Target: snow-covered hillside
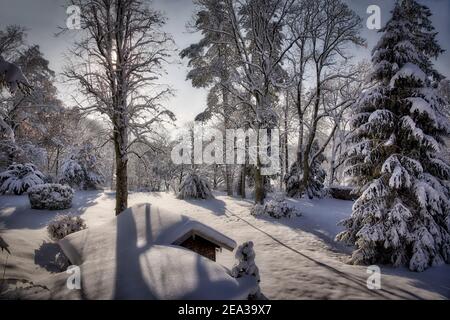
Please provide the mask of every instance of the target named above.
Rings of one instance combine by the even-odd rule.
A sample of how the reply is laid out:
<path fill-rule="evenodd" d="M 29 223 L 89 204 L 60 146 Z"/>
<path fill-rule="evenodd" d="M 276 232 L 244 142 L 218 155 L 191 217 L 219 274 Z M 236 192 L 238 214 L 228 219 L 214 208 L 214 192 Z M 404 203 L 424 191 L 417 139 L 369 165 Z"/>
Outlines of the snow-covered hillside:
<path fill-rule="evenodd" d="M 334 242 L 335 235 L 341 230 L 335 223 L 350 215 L 352 202 L 331 199 L 311 200 L 288 200 L 302 212 L 302 216 L 289 219 L 279 219 L 255 217 L 250 215 L 251 201 L 232 198 L 215 192 L 215 199 L 203 200 L 180 200 L 170 193 L 131 193 L 129 200 L 129 205 L 147 202 L 194 218 L 214 228 L 233 239 L 239 244 L 249 240 L 253 241 L 256 254 L 256 263 L 260 271 L 262 292 L 269 299 L 441 299 L 450 298 L 450 265 L 429 268 L 421 273 L 412 272 L 404 268 L 393 268 L 381 266 L 381 290 L 369 290 L 365 284 L 369 275 L 366 267 L 345 264 L 352 250 Z M 57 249 L 46 233 L 46 225 L 58 212 L 35 210 L 30 209 L 27 196 L 0 196 L 0 222 L 3 228 L 1 235 L 8 244 L 12 254 L 8 257 L 5 278 L 25 279 L 48 288 L 40 297 L 63 298 L 81 298 L 77 291 L 68 293 L 65 284 L 68 274 L 55 272 L 57 268 L 48 261 Z M 115 196 L 114 192 L 80 191 L 75 194 L 72 208 L 60 212 L 81 215 L 86 221 L 88 227 L 98 226 L 107 221 L 114 215 Z M 218 254 L 218 262 L 229 268 L 235 263 L 233 253 L 224 251 Z M 0 268 L 3 273 L 6 252 L 0 254 Z"/>

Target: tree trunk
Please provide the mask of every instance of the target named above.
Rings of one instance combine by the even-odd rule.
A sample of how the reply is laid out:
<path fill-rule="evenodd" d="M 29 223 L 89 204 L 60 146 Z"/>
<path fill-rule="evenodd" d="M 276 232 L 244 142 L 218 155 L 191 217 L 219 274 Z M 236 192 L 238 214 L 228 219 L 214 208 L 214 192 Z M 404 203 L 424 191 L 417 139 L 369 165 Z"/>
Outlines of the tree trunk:
<path fill-rule="evenodd" d="M 309 159 L 312 147 L 315 137 L 317 129 L 318 123 L 318 114 L 320 105 L 321 91 L 321 85 L 320 81 L 321 73 L 321 66 L 316 62 L 316 88 L 313 114 L 312 117 L 313 121 L 307 142 L 307 143 L 304 149 L 302 165 L 303 165 L 303 177 L 302 186 L 303 190 L 307 190 L 310 172 L 309 163 Z M 308 195 L 310 198 L 312 196 Z"/>
<path fill-rule="evenodd" d="M 213 178 L 213 189 L 215 189 L 216 191 L 218 183 L 217 178 L 218 165 L 216 164 L 214 165 Z"/>
<path fill-rule="evenodd" d="M 255 168 L 255 176 L 254 174 L 255 180 L 255 204 L 263 204 L 264 202 L 265 195 L 264 190 L 264 180 L 262 175 L 261 174 L 261 169 L 260 165 L 261 165 L 259 160 L 258 158 L 257 165 Z"/>
<path fill-rule="evenodd" d="M 264 188 L 264 178 L 261 173 L 261 169 L 260 150 L 261 146 L 260 145 L 260 140 L 259 129 L 257 129 L 257 133 L 256 158 L 256 165 L 254 173 L 255 187 L 255 204 L 263 204 L 264 202 L 265 195 Z"/>
<path fill-rule="evenodd" d="M 289 161 L 288 140 L 288 127 L 289 107 L 289 95 L 287 91 L 286 96 L 286 102 L 284 116 L 284 133 L 283 137 L 284 149 L 284 168 L 285 168 L 284 172 L 287 173 L 289 170 Z M 282 175 L 281 180 L 281 184 L 284 180 L 284 175 Z"/>
<path fill-rule="evenodd" d="M 128 193 L 128 187 L 127 164 L 128 161 L 126 155 L 123 155 L 123 151 L 127 147 L 123 145 L 124 135 L 126 138 L 126 128 L 118 128 L 114 133 L 115 156 L 116 158 L 116 205 L 115 212 L 116 216 L 118 215 L 128 207 L 127 203 Z"/>
<path fill-rule="evenodd" d="M 336 139 L 333 135 L 333 141 L 332 152 L 330 162 L 329 181 L 329 186 L 333 185 L 335 179 L 336 169 L 335 165 L 336 159 L 336 154 L 337 150 L 336 143 Z"/>
<path fill-rule="evenodd" d="M 60 149 L 58 146 L 57 149 L 55 163 L 55 176 L 57 179 L 59 172 L 59 161 L 60 153 Z"/>
<path fill-rule="evenodd" d="M 115 147 L 116 169 L 116 206 L 115 210 L 116 216 L 118 215 L 128 207 L 127 203 L 128 197 L 128 179 L 127 168 L 128 158 L 127 154 L 128 138 L 128 125 L 126 109 L 126 100 L 122 86 L 118 93 L 118 103 L 116 106 L 116 113 L 114 117 L 114 129 L 113 138 Z"/>
<path fill-rule="evenodd" d="M 116 160 L 112 161 L 111 170 L 111 185 L 110 183 L 111 190 L 114 190 L 115 188 L 115 183 L 114 179 L 115 173 L 115 161 Z"/>
<path fill-rule="evenodd" d="M 233 179 L 231 171 L 231 165 L 226 164 L 225 167 L 226 188 L 226 189 L 228 197 L 229 196 L 233 196 Z"/>
<path fill-rule="evenodd" d="M 300 53 L 300 75 L 299 73 L 300 78 L 297 84 L 297 92 L 296 103 L 299 125 L 298 141 L 297 152 L 297 163 L 301 163 L 302 159 L 303 147 L 303 134 L 304 129 L 303 118 L 304 116 L 302 108 L 302 92 L 303 82 L 304 64 L 303 66 L 304 60 L 304 53 L 305 47 L 303 42 Z"/>
<path fill-rule="evenodd" d="M 229 104 L 228 92 L 224 89 L 222 91 L 223 104 L 224 114 L 224 129 L 223 150 L 226 150 L 226 142 L 227 144 L 226 135 L 226 130 L 228 129 L 229 121 L 229 115 L 227 111 Z M 225 164 L 225 175 L 226 191 L 228 196 L 233 196 L 233 180 L 231 166 L 230 164 Z M 225 157 L 225 161 L 226 159 L 226 155 L 224 155 Z"/>
<path fill-rule="evenodd" d="M 247 168 L 248 167 L 244 164 L 242 164 L 241 167 L 239 174 L 239 179 L 237 187 L 237 194 L 243 199 L 247 198 L 246 197 L 245 190 L 245 180 Z"/>
<path fill-rule="evenodd" d="M 279 156 L 281 165 L 280 168 L 279 187 L 281 191 L 283 188 L 283 180 L 285 173 L 288 169 L 286 168 L 284 159 L 285 155 L 284 146 L 285 144 L 284 139 L 284 135 L 281 134 L 281 130 L 280 129 L 279 140 L 279 151 L 280 149 Z"/>

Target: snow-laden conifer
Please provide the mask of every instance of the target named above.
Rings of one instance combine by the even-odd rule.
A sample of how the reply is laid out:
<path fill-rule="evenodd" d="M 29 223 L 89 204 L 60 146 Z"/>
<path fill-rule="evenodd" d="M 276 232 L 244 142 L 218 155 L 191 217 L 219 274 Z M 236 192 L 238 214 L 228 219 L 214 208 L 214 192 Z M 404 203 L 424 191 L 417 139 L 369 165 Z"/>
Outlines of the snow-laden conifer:
<path fill-rule="evenodd" d="M 436 89 L 441 77 L 432 65 L 431 58 L 436 58 L 442 51 L 435 38 L 436 34 L 430 20 L 431 13 L 429 9 L 413 0 L 404 0 L 397 3 L 392 13 L 392 17 L 382 31 L 382 36 L 373 51 L 372 61 L 374 70 L 372 75 L 373 87 L 362 94 L 357 103 L 352 123 L 354 131 L 349 140 L 351 144 L 347 152 L 347 171 L 361 189 L 362 194 L 354 204 L 351 217 L 342 223 L 347 229 L 337 236 L 338 240 L 357 245 L 350 262 L 367 264 L 378 263 L 388 263 L 397 266 L 407 264 L 411 270 L 422 271 L 428 267 L 450 261 L 450 200 L 450 165 L 442 155 L 446 147 L 444 138 L 450 134 L 450 124 L 443 111 L 449 107 Z"/>

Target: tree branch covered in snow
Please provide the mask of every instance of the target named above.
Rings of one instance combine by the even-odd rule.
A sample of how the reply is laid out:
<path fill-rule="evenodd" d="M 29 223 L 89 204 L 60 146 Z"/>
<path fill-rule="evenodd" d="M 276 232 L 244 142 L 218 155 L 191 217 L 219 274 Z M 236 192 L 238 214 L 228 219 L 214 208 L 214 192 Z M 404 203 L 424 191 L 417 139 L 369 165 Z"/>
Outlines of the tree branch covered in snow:
<path fill-rule="evenodd" d="M 64 74 L 67 79 L 78 85 L 80 92 L 87 98 L 78 106 L 87 113 L 93 112 L 106 115 L 112 126 L 111 136 L 114 144 L 116 163 L 116 215 L 127 207 L 127 167 L 130 145 L 137 143 L 151 146 L 150 136 L 157 131 L 161 122 L 175 120 L 173 113 L 164 108 L 161 102 L 171 94 L 171 88 L 157 83 L 164 72 L 164 65 L 168 63 L 170 52 L 169 47 L 172 43 L 171 37 L 161 30 L 166 21 L 160 12 L 154 10 L 140 0 L 123 1 L 119 0 L 71 0 L 72 4 L 84 9 L 81 13 L 81 27 L 83 34 L 82 40 L 76 42 L 71 52 L 71 57 Z"/>
<path fill-rule="evenodd" d="M 360 96 L 355 106 L 352 124 L 354 130 L 349 137 L 350 146 L 346 152 L 348 172 L 363 193 L 354 204 L 351 217 L 341 223 L 347 228 L 337 236 L 338 240 L 357 245 L 350 262 L 357 263 L 389 263 L 397 266 L 407 264 L 411 270 L 422 271 L 431 266 L 450 262 L 450 165 L 441 152 L 446 149 L 445 140 L 450 135 L 450 121 L 443 111 L 449 106 L 435 88 L 442 77 L 433 69 L 431 58 L 436 57 L 442 52 L 435 38 L 436 34 L 431 23 L 429 9 L 413 0 L 407 0 L 397 3 L 392 13 L 392 17 L 381 31 L 382 36 L 373 52 L 372 61 L 374 70 L 371 77 L 375 85 Z"/>

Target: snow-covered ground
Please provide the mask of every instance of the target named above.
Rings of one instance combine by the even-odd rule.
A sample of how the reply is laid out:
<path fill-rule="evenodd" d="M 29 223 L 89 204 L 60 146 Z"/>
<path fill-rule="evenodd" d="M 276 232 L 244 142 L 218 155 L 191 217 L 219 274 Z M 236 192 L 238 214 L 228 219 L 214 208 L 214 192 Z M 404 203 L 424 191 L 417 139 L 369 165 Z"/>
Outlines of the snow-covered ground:
<path fill-rule="evenodd" d="M 369 275 L 366 267 L 347 265 L 345 262 L 352 250 L 334 242 L 334 237 L 340 229 L 336 223 L 350 214 L 352 202 L 331 199 L 313 200 L 288 200 L 302 210 L 303 216 L 289 219 L 256 218 L 250 215 L 251 201 L 233 198 L 217 193 L 215 199 L 205 200 L 177 200 L 173 194 L 165 193 L 131 193 L 129 199 L 129 206 L 147 202 L 197 219 L 234 239 L 238 244 L 250 240 L 255 244 L 256 262 L 260 270 L 262 293 L 270 299 L 450 299 L 450 265 L 445 265 L 431 268 L 421 273 L 411 272 L 405 268 L 393 268 L 381 265 L 381 290 L 369 290 L 365 284 Z M 48 287 L 51 292 L 47 295 L 53 298 L 68 297 L 57 291 L 69 276 L 65 273 L 55 273 L 55 267 L 47 262 L 57 249 L 47 235 L 45 229 L 48 222 L 59 212 L 81 215 L 86 221 L 88 227 L 102 224 L 114 215 L 114 193 L 108 192 L 87 191 L 75 193 L 73 208 L 67 210 L 50 212 L 30 209 L 27 196 L 0 196 L 0 224 L 4 229 L 1 234 L 4 240 L 9 244 L 12 255 L 8 256 L 5 278 L 25 279 Z M 218 255 L 218 262 L 228 267 L 232 266 L 234 262 L 233 254 L 225 250 Z M 2 277 L 6 254 L 0 252 L 0 272 Z M 75 292 L 72 298 L 80 298 Z"/>

